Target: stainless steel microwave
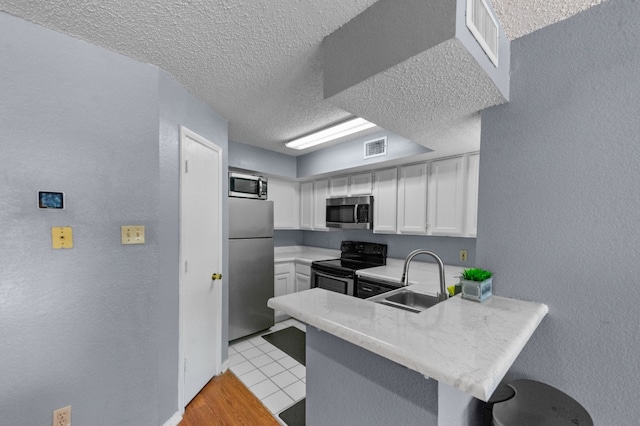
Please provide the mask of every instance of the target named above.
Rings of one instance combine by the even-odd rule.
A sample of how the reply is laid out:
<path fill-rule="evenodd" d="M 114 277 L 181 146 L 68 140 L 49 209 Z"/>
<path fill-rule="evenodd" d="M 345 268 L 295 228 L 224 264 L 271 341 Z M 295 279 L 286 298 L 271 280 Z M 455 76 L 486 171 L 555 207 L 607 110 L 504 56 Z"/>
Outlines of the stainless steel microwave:
<path fill-rule="evenodd" d="M 231 197 L 249 198 L 265 200 L 267 199 L 267 178 L 265 177 L 245 174 L 234 172 L 229 172 L 229 190 L 228 195 Z"/>
<path fill-rule="evenodd" d="M 326 226 L 333 228 L 358 229 L 373 229 L 373 196 L 356 196 L 354 197 L 342 197 L 328 198 L 326 201 Z"/>

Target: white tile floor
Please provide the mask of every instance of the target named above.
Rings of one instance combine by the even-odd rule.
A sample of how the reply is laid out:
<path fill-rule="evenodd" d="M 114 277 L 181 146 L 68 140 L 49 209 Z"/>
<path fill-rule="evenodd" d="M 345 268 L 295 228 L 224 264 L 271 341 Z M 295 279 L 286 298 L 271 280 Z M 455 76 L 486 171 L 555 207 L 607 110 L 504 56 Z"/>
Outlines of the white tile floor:
<path fill-rule="evenodd" d="M 305 325 L 294 319 L 289 319 L 278 323 L 268 330 L 244 339 L 234 341 L 229 347 L 229 368 L 252 392 L 267 407 L 277 420 L 284 425 L 277 414 L 288 408 L 305 397 L 306 393 L 306 367 L 265 340 L 260 336 L 292 326 L 294 326 L 306 332 Z"/>

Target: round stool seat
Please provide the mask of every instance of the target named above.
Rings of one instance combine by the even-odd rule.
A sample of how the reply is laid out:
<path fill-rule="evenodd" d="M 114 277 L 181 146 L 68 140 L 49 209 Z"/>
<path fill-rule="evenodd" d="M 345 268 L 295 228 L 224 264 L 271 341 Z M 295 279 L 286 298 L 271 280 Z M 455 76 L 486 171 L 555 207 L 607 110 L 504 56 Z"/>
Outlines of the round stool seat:
<path fill-rule="evenodd" d="M 512 398 L 493 404 L 493 418 L 494 426 L 594 426 L 593 420 L 587 411 L 575 400 L 559 390 L 546 384 L 531 380 L 516 380 L 507 384 L 514 390 L 515 394 Z"/>

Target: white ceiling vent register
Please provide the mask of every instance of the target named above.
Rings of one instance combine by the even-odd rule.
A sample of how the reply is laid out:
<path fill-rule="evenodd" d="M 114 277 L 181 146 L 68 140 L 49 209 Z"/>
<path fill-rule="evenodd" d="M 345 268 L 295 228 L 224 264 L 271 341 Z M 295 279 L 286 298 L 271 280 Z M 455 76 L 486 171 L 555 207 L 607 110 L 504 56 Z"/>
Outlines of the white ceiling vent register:
<path fill-rule="evenodd" d="M 374 157 L 383 156 L 387 154 L 387 136 L 379 139 L 368 141 L 364 143 L 364 159 L 372 158 Z"/>
<path fill-rule="evenodd" d="M 498 67 L 498 27 L 496 19 L 492 14 L 486 0 L 467 0 L 466 15 L 466 24 L 470 31 L 473 35 L 494 65 Z"/>

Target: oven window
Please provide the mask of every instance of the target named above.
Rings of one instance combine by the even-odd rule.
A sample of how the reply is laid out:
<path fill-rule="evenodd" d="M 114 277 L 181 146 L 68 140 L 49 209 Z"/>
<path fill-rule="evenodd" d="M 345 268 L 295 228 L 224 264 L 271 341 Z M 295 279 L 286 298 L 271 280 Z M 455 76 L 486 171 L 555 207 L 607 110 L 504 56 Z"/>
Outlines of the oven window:
<path fill-rule="evenodd" d="M 326 211 L 326 218 L 327 222 L 340 223 L 355 223 L 354 216 L 354 205 L 347 205 L 345 206 L 327 206 Z"/>
<path fill-rule="evenodd" d="M 316 279 L 315 286 L 324 289 L 344 294 L 348 294 L 348 284 L 346 281 L 327 277 L 324 276 L 316 275 Z"/>

